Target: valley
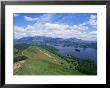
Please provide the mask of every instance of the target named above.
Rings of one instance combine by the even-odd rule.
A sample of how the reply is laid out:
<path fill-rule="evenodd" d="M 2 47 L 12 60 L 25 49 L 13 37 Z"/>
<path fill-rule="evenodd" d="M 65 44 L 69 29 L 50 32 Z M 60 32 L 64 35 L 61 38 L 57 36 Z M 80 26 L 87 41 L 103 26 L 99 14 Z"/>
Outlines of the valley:
<path fill-rule="evenodd" d="M 18 68 L 17 67 L 15 71 L 14 69 L 14 75 L 94 75 L 96 74 L 96 70 L 97 68 L 95 63 L 91 61 L 87 60 L 81 60 L 75 57 L 71 56 L 63 56 L 59 54 L 58 55 L 57 49 L 51 46 L 35 44 L 15 44 L 14 53 L 15 53 L 14 56 L 14 63 L 15 63 L 19 63 Z M 14 64 L 14 68 L 16 65 Z M 22 62 L 24 63 L 21 63 Z"/>

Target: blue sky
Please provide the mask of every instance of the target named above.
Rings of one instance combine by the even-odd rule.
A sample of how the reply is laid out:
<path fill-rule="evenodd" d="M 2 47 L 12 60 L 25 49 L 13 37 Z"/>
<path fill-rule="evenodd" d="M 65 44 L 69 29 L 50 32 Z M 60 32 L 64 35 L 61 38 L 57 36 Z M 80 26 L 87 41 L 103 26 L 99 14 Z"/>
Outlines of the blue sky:
<path fill-rule="evenodd" d="M 55 37 L 64 38 L 72 38 L 72 37 L 85 40 L 91 40 L 96 41 L 97 37 L 97 14 L 95 13 L 45 13 L 47 14 L 41 13 L 16 13 L 13 15 L 14 25 L 14 38 L 18 38 L 17 39 L 24 37 L 33 36 L 43 36 L 57 38 Z"/>

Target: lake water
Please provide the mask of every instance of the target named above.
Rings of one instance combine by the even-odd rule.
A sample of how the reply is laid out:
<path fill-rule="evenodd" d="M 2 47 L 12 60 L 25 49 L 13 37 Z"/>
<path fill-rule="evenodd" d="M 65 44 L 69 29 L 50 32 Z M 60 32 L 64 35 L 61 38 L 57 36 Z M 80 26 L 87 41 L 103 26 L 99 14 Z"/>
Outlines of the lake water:
<path fill-rule="evenodd" d="M 72 55 L 78 58 L 85 59 L 90 59 L 96 62 L 97 62 L 97 50 L 92 48 L 77 48 L 78 50 L 81 50 L 79 51 L 74 50 L 77 49 L 76 48 L 72 47 L 65 47 L 59 46 L 55 46 L 59 51 L 58 52 L 63 55 L 68 55 L 66 54 Z"/>

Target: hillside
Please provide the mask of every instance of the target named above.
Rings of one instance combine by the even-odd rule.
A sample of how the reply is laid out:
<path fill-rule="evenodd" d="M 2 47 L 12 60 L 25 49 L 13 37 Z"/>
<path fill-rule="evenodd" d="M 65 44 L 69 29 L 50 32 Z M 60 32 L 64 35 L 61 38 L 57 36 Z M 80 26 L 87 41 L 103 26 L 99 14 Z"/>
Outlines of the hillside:
<path fill-rule="evenodd" d="M 14 66 L 15 65 L 17 64 L 19 67 L 14 70 L 15 71 L 14 74 L 17 75 L 79 75 L 84 74 L 75 69 L 74 70 L 69 68 L 70 66 L 67 62 L 57 55 L 54 54 L 40 47 L 36 46 L 29 46 L 29 47 L 23 50 L 22 51 L 21 55 L 27 57 L 27 58 L 23 60 L 23 63 L 20 62 L 22 61 L 15 62 Z M 75 60 L 74 63 L 76 63 Z"/>

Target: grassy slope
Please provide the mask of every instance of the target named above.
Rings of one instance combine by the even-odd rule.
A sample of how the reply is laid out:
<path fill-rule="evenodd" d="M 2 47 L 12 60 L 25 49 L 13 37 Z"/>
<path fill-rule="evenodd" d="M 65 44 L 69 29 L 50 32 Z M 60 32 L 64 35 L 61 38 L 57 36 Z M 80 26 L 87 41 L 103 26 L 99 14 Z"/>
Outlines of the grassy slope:
<path fill-rule="evenodd" d="M 25 61 L 25 62 L 16 74 L 17 75 L 80 75 L 83 74 L 77 71 L 75 71 L 68 69 L 68 65 L 64 60 L 57 56 L 39 47 L 34 46 L 30 46 L 30 47 L 26 49 L 21 53 L 24 55 L 28 57 L 29 59 Z M 61 64 L 62 63 L 64 64 Z"/>

